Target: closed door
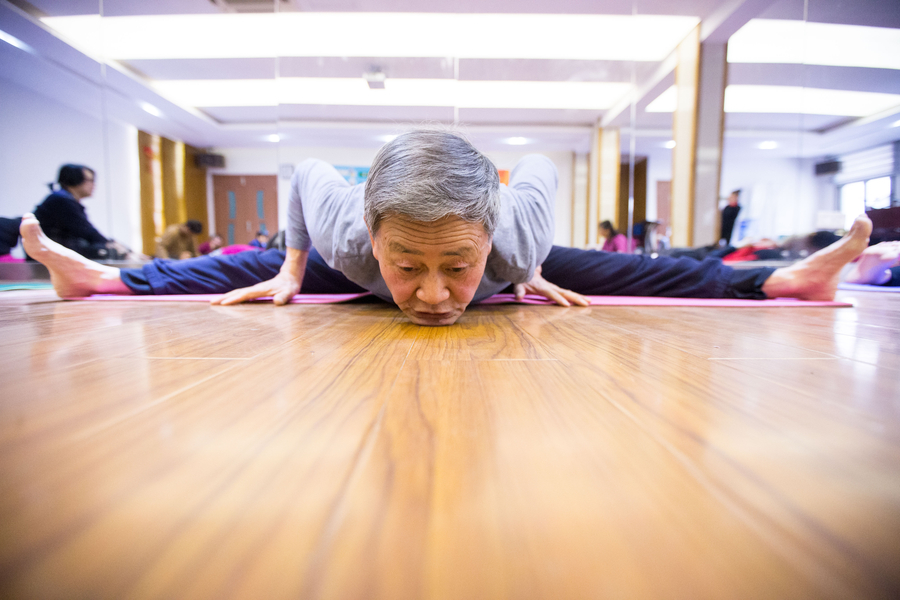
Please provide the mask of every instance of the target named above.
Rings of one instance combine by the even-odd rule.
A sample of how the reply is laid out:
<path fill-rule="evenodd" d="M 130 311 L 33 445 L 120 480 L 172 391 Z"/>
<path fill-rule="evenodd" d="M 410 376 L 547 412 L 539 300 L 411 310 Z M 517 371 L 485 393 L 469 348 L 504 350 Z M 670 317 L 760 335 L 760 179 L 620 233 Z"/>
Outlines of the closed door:
<path fill-rule="evenodd" d="M 279 229 L 277 203 L 277 175 L 213 175 L 213 185 L 216 233 L 222 236 L 227 245 L 238 244 L 247 244 L 255 238 L 257 231 L 264 231 L 273 236 Z"/>

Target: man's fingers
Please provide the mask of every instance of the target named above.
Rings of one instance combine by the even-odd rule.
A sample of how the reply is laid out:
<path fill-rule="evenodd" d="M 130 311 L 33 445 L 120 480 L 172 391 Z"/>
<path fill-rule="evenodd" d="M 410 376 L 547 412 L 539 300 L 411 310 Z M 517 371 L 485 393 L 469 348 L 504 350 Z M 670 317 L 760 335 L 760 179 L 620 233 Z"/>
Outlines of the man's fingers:
<path fill-rule="evenodd" d="M 273 298 L 273 303 L 277 305 L 284 305 L 290 302 L 290 300 L 294 297 L 290 290 L 277 293 Z"/>
<path fill-rule="evenodd" d="M 570 290 L 562 290 L 567 298 L 572 302 L 581 306 L 590 306 L 590 301 L 584 296 Z"/>
<path fill-rule="evenodd" d="M 525 286 L 522 284 L 514 284 L 514 296 L 516 301 L 521 301 L 524 297 L 526 293 Z"/>
<path fill-rule="evenodd" d="M 256 286 L 251 287 L 236 289 L 212 301 L 213 304 L 226 306 L 241 303 L 245 301 L 263 296 L 268 295 L 269 291 L 265 289 L 260 289 Z"/>
<path fill-rule="evenodd" d="M 547 288 L 547 296 L 558 304 L 567 307 L 571 306 L 571 303 L 565 298 L 561 292 L 561 288 Z"/>

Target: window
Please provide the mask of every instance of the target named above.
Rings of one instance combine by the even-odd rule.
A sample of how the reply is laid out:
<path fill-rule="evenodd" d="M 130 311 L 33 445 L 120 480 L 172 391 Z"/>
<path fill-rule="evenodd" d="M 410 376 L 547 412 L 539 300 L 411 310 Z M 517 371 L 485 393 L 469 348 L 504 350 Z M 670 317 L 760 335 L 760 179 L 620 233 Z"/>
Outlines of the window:
<path fill-rule="evenodd" d="M 866 181 L 865 203 L 867 209 L 881 209 L 890 207 L 891 193 L 891 177 L 881 177 Z"/>
<path fill-rule="evenodd" d="M 840 189 L 840 209 L 845 218 L 845 227 L 849 229 L 854 219 L 867 210 L 880 209 L 890 207 L 891 191 L 891 177 L 879 177 L 872 179 L 845 184 Z"/>

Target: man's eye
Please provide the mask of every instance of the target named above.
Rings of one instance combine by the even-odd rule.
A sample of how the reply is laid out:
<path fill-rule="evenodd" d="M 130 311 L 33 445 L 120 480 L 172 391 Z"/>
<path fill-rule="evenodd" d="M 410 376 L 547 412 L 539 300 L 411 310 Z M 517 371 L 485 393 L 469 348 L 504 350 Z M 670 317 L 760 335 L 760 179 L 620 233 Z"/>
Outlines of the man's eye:
<path fill-rule="evenodd" d="M 447 269 L 450 273 L 455 274 L 459 274 L 464 272 L 467 268 L 468 267 L 450 267 Z"/>
<path fill-rule="evenodd" d="M 411 273 L 415 271 L 415 267 L 403 266 L 398 266 L 398 269 L 403 272 L 407 273 Z"/>

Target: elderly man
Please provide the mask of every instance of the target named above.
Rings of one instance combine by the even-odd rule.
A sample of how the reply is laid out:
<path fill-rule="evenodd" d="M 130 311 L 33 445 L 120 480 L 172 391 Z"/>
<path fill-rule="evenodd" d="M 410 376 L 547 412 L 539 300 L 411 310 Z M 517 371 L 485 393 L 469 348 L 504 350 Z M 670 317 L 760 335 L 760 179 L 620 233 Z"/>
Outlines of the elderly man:
<path fill-rule="evenodd" d="M 415 324 L 444 326 L 454 323 L 469 305 L 511 287 L 520 298 L 525 292 L 543 295 L 563 305 L 588 303 L 581 294 L 705 297 L 833 299 L 842 267 L 865 249 L 872 224 L 862 216 L 845 239 L 788 268 L 735 271 L 714 260 L 671 259 L 596 252 L 551 246 L 557 171 L 550 160 L 533 154 L 522 159 L 511 174 L 509 186 L 500 186 L 495 166 L 459 135 L 438 131 L 415 131 L 397 137 L 379 150 L 364 186 L 350 186 L 327 163 L 310 160 L 299 165 L 292 181 L 286 254 L 275 250 L 173 262 L 157 261 L 138 270 L 119 270 L 75 256 L 46 238 L 33 216 L 25 215 L 21 230 L 26 250 L 49 268 L 56 291 L 63 298 L 97 293 L 134 294 L 226 293 L 213 303 L 226 305 L 266 296 L 283 305 L 296 293 L 339 293 L 367 291 L 396 304 Z"/>

